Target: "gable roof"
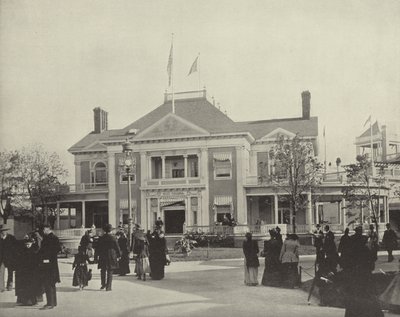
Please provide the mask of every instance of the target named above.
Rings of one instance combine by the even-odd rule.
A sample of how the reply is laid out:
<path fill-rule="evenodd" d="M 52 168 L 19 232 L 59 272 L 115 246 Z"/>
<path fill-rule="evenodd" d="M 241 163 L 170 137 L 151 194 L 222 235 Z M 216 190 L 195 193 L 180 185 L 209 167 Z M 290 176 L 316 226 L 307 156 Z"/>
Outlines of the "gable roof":
<path fill-rule="evenodd" d="M 375 135 L 381 132 L 378 123 L 378 121 L 374 121 L 376 122 L 372 125 L 372 135 Z M 366 137 L 370 137 L 370 128 L 368 127 L 358 138 Z"/>
<path fill-rule="evenodd" d="M 279 128 L 286 130 L 292 133 L 307 137 L 318 137 L 318 117 L 311 117 L 310 119 L 296 118 L 290 118 L 241 122 L 235 122 L 213 105 L 204 97 L 201 98 L 183 99 L 175 100 L 175 115 L 206 131 L 211 135 L 225 133 L 250 133 L 256 140 L 261 138 Z M 98 134 L 91 132 L 69 149 L 70 152 L 82 150 L 86 147 L 97 142 L 117 140 L 124 140 L 128 135 L 133 136 L 128 132 L 134 129 L 138 131 L 137 138 L 144 131 L 165 117 L 172 112 L 172 108 L 171 101 L 167 101 L 139 119 L 125 127 L 121 129 L 108 130 Z"/>

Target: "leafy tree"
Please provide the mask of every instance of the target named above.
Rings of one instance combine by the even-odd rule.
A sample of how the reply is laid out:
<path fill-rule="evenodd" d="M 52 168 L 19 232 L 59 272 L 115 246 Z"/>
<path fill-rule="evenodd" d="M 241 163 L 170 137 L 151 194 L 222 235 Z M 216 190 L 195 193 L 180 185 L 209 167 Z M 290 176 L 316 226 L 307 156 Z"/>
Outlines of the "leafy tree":
<path fill-rule="evenodd" d="M 296 232 L 296 215 L 299 210 L 304 210 L 309 202 L 307 197 L 307 193 L 315 191 L 315 187 L 321 182 L 321 174 L 323 166 L 315 157 L 312 143 L 304 140 L 297 135 L 292 138 L 288 138 L 280 134 L 276 142 L 271 149 L 269 155 L 274 162 L 274 169 L 267 179 L 275 185 L 277 191 L 284 191 L 288 194 L 283 198 L 289 202 L 292 218 L 292 224 L 293 232 Z"/>
<path fill-rule="evenodd" d="M 0 198 L 1 198 L 0 202 L 1 216 L 3 219 L 4 223 L 7 223 L 7 219 L 12 213 L 12 209 L 11 202 L 13 198 L 16 194 L 16 189 L 20 181 L 21 181 L 17 174 L 18 169 L 19 165 L 19 153 L 15 151 L 5 151 L 0 153 Z"/>
<path fill-rule="evenodd" d="M 342 191 L 345 198 L 349 207 L 360 209 L 361 208 L 369 210 L 369 214 L 366 218 L 375 225 L 377 234 L 379 234 L 378 230 L 379 214 L 379 202 L 381 194 L 381 190 L 387 188 L 384 187 L 385 181 L 383 169 L 380 169 L 377 177 L 372 177 L 372 164 L 367 155 L 358 155 L 356 158 L 356 163 L 345 166 L 347 176 L 348 184 L 344 187 Z M 349 224 L 358 221 L 363 221 L 357 213 L 348 210 L 345 215 L 355 217 Z"/>
<path fill-rule="evenodd" d="M 7 175 L 8 185 L 3 189 L 12 188 L 9 191 L 11 199 L 11 203 L 14 214 L 29 214 L 34 217 L 39 223 L 43 223 L 43 218 L 47 218 L 47 214 L 49 209 L 53 208 L 55 202 L 61 198 L 63 194 L 63 186 L 61 186 L 61 180 L 67 176 L 67 171 L 64 167 L 57 153 L 50 153 L 44 150 L 43 146 L 36 144 L 17 151 L 13 152 L 12 160 L 9 160 L 7 164 L 1 166 L 1 175 Z"/>

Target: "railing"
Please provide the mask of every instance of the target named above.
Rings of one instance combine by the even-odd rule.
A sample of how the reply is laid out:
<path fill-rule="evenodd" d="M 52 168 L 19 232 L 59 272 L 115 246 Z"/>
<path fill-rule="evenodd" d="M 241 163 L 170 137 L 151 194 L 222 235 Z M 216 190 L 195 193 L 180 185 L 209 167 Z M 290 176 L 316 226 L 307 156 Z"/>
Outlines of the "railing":
<path fill-rule="evenodd" d="M 60 192 L 65 193 L 71 193 L 88 192 L 103 191 L 107 191 L 108 189 L 108 183 L 83 183 L 79 184 L 67 184 L 59 185 L 58 188 Z"/>
<path fill-rule="evenodd" d="M 181 185 L 187 185 L 200 184 L 200 178 L 196 177 L 197 178 L 175 178 L 155 179 L 149 179 L 145 181 L 145 185 L 148 186 L 160 186 Z"/>

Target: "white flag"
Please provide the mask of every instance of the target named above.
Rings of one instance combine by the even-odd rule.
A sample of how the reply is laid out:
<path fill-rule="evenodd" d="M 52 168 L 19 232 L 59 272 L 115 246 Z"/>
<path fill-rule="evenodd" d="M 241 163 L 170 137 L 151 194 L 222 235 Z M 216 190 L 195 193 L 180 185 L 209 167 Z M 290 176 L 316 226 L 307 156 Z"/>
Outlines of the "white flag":
<path fill-rule="evenodd" d="M 198 57 L 199 56 L 197 56 L 191 67 L 189 71 L 188 76 L 194 72 L 197 72 L 198 68 L 197 70 Z"/>
<path fill-rule="evenodd" d="M 364 124 L 364 128 L 365 126 L 368 122 L 371 122 L 371 115 L 370 115 Z"/>
<path fill-rule="evenodd" d="M 173 44 L 171 43 L 170 53 L 169 56 L 167 68 L 168 78 L 168 85 L 171 86 L 172 72 L 173 55 Z"/>

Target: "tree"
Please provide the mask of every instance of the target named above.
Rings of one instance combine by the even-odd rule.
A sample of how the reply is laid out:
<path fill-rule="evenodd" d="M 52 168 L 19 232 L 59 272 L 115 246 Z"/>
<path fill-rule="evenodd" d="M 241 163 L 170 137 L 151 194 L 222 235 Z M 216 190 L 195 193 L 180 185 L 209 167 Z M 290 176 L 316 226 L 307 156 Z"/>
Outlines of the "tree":
<path fill-rule="evenodd" d="M 36 218 L 40 224 L 43 222 L 43 215 L 46 219 L 48 209 L 55 205 L 53 204 L 62 197 L 63 193 L 61 182 L 62 179 L 67 176 L 67 171 L 64 167 L 57 153 L 49 153 L 38 143 L 14 152 L 13 160 L 6 164 L 4 169 L 2 168 L 1 174 L 8 175 L 8 179 L 12 180 L 11 200 L 11 204 L 15 213 L 26 213 L 28 208 L 30 214 Z"/>
<path fill-rule="evenodd" d="M 296 215 L 299 210 L 305 209 L 308 203 L 307 193 L 311 193 L 315 191 L 315 187 L 321 182 L 321 173 L 323 166 L 315 157 L 312 143 L 302 139 L 297 135 L 292 138 L 288 138 L 280 134 L 275 144 L 272 147 L 269 154 L 270 158 L 274 161 L 273 165 L 274 169 L 270 174 L 269 179 L 275 186 L 277 191 L 281 190 L 289 194 L 283 198 L 288 200 L 292 217 L 292 224 L 293 232 L 296 232 Z"/>
<path fill-rule="evenodd" d="M 0 152 L 0 198 L 1 198 L 0 202 L 1 216 L 3 219 L 4 223 L 7 223 L 7 219 L 12 213 L 12 209 L 11 202 L 13 198 L 16 194 L 16 189 L 20 181 L 20 179 L 17 174 L 18 169 L 19 165 L 19 153 L 15 151 L 6 151 L 4 152 Z"/>
<path fill-rule="evenodd" d="M 380 169 L 377 177 L 373 177 L 372 168 L 372 164 L 367 155 L 364 155 L 358 155 L 356 158 L 356 163 L 345 166 L 348 184 L 342 190 L 343 194 L 348 206 L 359 209 L 361 208 L 365 208 L 369 211 L 369 215 L 365 218 L 374 224 L 375 223 L 376 231 L 379 235 L 378 228 L 381 190 L 384 189 L 385 180 L 384 176 L 383 169 Z M 354 221 L 350 222 L 349 224 L 356 221 L 363 221 L 358 214 L 348 210 L 346 213 L 347 216 L 355 216 Z"/>

